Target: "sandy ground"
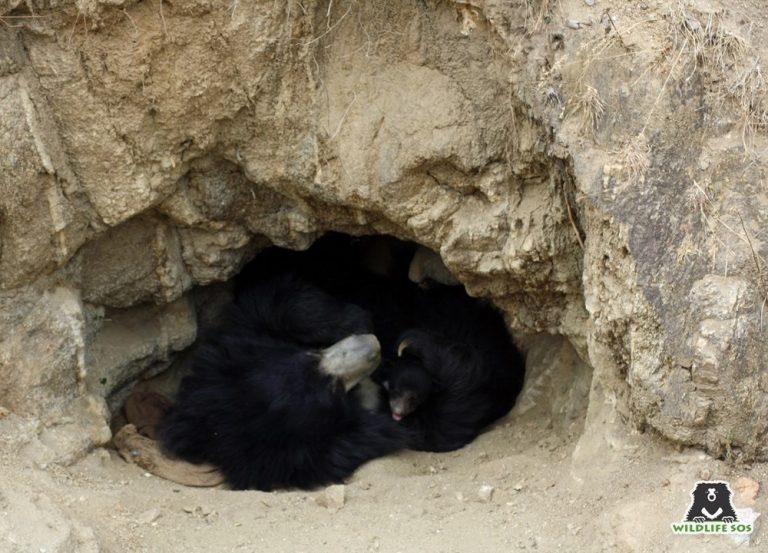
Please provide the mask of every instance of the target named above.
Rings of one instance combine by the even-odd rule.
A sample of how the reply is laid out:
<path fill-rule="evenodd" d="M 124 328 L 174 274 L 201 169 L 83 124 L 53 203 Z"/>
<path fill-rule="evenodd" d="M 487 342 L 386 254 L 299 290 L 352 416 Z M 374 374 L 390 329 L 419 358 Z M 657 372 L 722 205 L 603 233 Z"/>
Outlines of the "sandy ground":
<path fill-rule="evenodd" d="M 115 452 L 101 449 L 71 467 L 34 468 L 24 462 L 24 456 L 3 455 L 0 467 L 0 552 L 237 552 L 241 551 L 300 552 L 344 551 L 383 552 L 552 551 L 732 551 L 737 544 L 723 536 L 674 536 L 669 524 L 682 519 L 688 507 L 689 493 L 696 480 L 749 478 L 762 483 L 768 481 L 768 465 L 736 466 L 717 461 L 696 450 L 680 450 L 652 436 L 632 434 L 620 423 L 609 420 L 607 410 L 589 414 L 587 430 L 582 436 L 537 413 L 511 414 L 462 451 L 445 454 L 408 452 L 372 462 L 357 472 L 344 488 L 344 503 L 327 490 L 269 493 L 187 488 L 156 478 L 123 461 Z M 759 551 L 768 541 L 759 525 L 751 540 L 751 547 Z M 768 511 L 764 492 L 752 507 L 758 512 Z M 737 508 L 747 506 L 748 498 L 735 492 L 734 503 Z"/>

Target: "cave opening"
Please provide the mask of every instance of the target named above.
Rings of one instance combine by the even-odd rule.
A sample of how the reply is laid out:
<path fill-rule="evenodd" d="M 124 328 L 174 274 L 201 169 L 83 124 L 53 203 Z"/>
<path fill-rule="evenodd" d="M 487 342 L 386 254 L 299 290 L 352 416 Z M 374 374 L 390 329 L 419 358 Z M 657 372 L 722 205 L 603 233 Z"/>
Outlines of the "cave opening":
<path fill-rule="evenodd" d="M 198 322 L 198 337 L 191 346 L 178 353 L 166 370 L 148 372 L 151 377 L 138 380 L 113 393 L 108 402 L 113 413 L 111 428 L 114 435 L 133 418 L 128 404 L 137 393 L 158 393 L 174 402 L 181 380 L 191 372 L 197 349 L 226 321 L 229 307 L 258 282 L 268 278 L 280 279 L 293 274 L 342 302 L 356 305 L 373 314 L 373 332 L 381 343 L 381 367 L 389 360 L 401 356 L 406 340 L 401 339 L 408 326 L 430 324 L 439 328 L 455 328 L 476 337 L 482 334 L 504 335 L 515 355 L 502 358 L 497 356 L 492 362 L 502 366 L 509 359 L 506 369 L 515 381 L 502 410 L 489 417 L 489 428 L 511 410 L 522 388 L 526 369 L 524 359 L 513 339 L 503 313 L 487 299 L 470 297 L 465 288 L 447 268 L 437 253 L 421 245 L 385 235 L 354 236 L 330 231 L 318 239 L 305 250 L 292 250 L 270 245 L 262 249 L 229 281 L 195 289 L 192 296 Z M 388 378 L 376 376 L 383 369 L 377 368 L 371 377 L 378 388 L 377 394 L 383 398 L 380 407 L 399 420 L 402 403 L 392 403 L 395 392 L 388 390 Z M 476 312 L 481 320 L 463 320 L 464 312 L 450 312 L 457 307 L 461 311 L 470 305 L 470 316 Z M 436 312 L 427 317 L 417 311 L 426 306 Z M 458 347 L 448 340 L 445 349 Z M 482 342 L 488 338 L 470 338 Z M 454 447 L 442 444 L 431 447 Z M 154 439 L 154 430 L 147 434 Z"/>

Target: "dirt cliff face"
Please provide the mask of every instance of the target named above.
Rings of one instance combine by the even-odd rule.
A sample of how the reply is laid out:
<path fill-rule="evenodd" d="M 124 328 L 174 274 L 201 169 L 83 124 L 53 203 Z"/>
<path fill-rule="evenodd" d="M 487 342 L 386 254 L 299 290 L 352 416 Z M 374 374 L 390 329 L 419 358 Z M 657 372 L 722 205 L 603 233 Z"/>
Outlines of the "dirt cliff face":
<path fill-rule="evenodd" d="M 158 371 L 196 338 L 195 289 L 232 277 L 255 252 L 269 244 L 302 249 L 328 229 L 355 234 L 386 233 L 433 248 L 473 295 L 488 296 L 507 313 L 511 329 L 521 335 L 543 332 L 565 335 L 594 370 L 591 396 L 635 425 L 722 455 L 739 449 L 750 456 L 768 455 L 768 358 L 764 323 L 768 283 L 763 232 L 768 214 L 765 135 L 768 107 L 757 45 L 768 43 L 758 3 L 703 5 L 661 1 L 639 7 L 578 1 L 226 2 L 80 1 L 73 3 L 7 0 L 0 8 L 0 376 L 0 401 L 19 443 L 43 435 L 50 459 L 64 460 L 108 439 L 104 398 L 149 371 Z"/>

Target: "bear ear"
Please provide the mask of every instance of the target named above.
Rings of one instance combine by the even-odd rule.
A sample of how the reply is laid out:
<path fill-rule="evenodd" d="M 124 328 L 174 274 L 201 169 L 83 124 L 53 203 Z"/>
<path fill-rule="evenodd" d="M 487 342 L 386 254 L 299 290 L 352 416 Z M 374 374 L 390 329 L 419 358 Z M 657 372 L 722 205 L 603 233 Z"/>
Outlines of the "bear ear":
<path fill-rule="evenodd" d="M 401 341 L 398 345 L 397 350 L 397 357 L 402 357 L 403 353 L 408 347 L 412 345 L 410 340 L 406 338 Z"/>

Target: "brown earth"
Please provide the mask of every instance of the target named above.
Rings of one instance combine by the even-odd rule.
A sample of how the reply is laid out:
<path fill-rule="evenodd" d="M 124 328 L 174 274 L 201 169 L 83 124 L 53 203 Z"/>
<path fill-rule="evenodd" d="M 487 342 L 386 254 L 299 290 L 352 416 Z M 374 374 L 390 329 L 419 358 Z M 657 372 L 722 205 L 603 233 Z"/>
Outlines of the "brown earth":
<path fill-rule="evenodd" d="M 265 492 L 186 487 L 157 478 L 127 463 L 112 450 L 99 449 L 71 467 L 53 465 L 43 469 L 34 463 L 34 450 L 0 457 L 0 552 L 23 553 L 42 551 L 68 553 L 123 552 L 138 553 L 272 551 L 280 552 L 355 551 L 405 552 L 530 551 L 714 552 L 734 550 L 735 542 L 724 536 L 673 536 L 670 525 L 683 519 L 696 480 L 725 479 L 736 489 L 741 479 L 764 484 L 768 479 L 766 465 L 741 465 L 716 461 L 701 451 L 675 447 L 653 435 L 634 433 L 617 420 L 610 405 L 593 396 L 585 413 L 590 372 L 561 339 L 541 338 L 529 344 L 530 377 L 516 410 L 463 450 L 445 454 L 406 452 L 372 462 L 360 469 L 345 486 L 310 492 L 296 491 Z M 766 512 L 768 501 L 762 489 L 754 502 L 749 491 L 735 492 L 734 507 Z M 759 550 L 767 540 L 759 524 L 750 544 Z"/>
<path fill-rule="evenodd" d="M 344 503 L 339 509 L 326 492 L 235 492 L 226 490 L 189 488 L 158 479 L 126 463 L 113 452 L 98 450 L 71 467 L 31 468 L 21 460 L 4 457 L 1 467 L 0 550 L 11 553 L 52 552 L 230 552 L 246 551 L 305 552 L 378 551 L 384 552 L 551 551 L 703 552 L 732 551 L 736 545 L 725 537 L 673 536 L 669 524 L 683 519 L 694 482 L 704 477 L 730 480 L 745 477 L 764 483 L 768 480 L 766 465 L 731 467 L 695 450 L 677 450 L 654 437 L 629 435 L 625 428 L 599 424 L 602 433 L 616 432 L 620 438 L 596 437 L 588 447 L 596 448 L 580 463 L 577 437 L 557 430 L 540 417 L 511 416 L 465 449 L 451 454 L 405 453 L 372 462 L 359 471 L 346 486 Z M 753 537 L 752 544 L 759 551 L 766 541 L 763 528 Z M 493 486 L 492 498 L 486 503 L 479 496 L 482 486 Z M 763 514 L 768 507 L 764 492 L 753 507 Z M 737 496 L 734 501 L 737 508 L 747 504 Z"/>

